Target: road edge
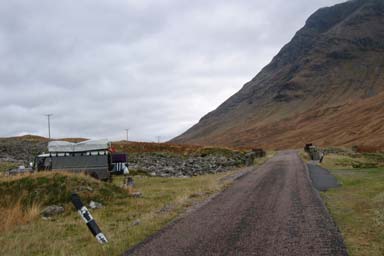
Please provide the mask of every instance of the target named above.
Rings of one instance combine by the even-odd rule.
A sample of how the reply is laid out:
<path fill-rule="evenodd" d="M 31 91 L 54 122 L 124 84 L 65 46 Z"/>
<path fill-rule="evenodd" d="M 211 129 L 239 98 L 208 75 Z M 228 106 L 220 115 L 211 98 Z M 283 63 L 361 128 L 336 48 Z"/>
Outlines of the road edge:
<path fill-rule="evenodd" d="M 332 216 L 325 204 L 325 203 L 320 194 L 320 191 L 319 191 L 315 188 L 311 178 L 310 177 L 308 166 L 306 162 L 302 159 L 298 153 L 297 154 L 298 156 L 304 166 L 306 174 L 306 177 L 311 185 L 311 188 L 318 200 L 320 200 L 322 208 L 323 208 L 328 216 L 331 220 L 333 224 L 336 228 L 337 232 L 339 235 L 342 241 L 343 246 L 342 246 L 347 256 L 349 255 L 349 252 L 347 247 L 345 243 L 344 237 L 336 222 L 335 221 Z"/>

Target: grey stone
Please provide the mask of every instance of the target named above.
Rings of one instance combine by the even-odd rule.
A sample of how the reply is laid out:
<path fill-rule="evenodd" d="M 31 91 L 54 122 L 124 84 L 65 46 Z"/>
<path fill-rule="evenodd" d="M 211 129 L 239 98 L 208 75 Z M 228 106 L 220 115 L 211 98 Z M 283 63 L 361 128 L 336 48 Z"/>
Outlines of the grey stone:
<path fill-rule="evenodd" d="M 55 216 L 64 212 L 64 208 L 62 206 L 54 205 L 50 205 L 42 210 L 40 214 L 44 217 L 50 217 Z"/>
<path fill-rule="evenodd" d="M 85 191 L 93 192 L 93 188 L 89 186 L 80 186 L 76 189 L 78 192 Z"/>
<path fill-rule="evenodd" d="M 142 193 L 137 191 L 138 192 L 134 192 L 130 194 L 129 193 L 129 197 L 137 198 L 141 198 L 142 197 Z"/>
<path fill-rule="evenodd" d="M 129 165 L 132 170 L 141 170 L 148 173 L 151 176 L 167 177 L 190 176 L 195 176 L 209 173 L 213 173 L 226 171 L 245 164 L 248 157 L 244 155 L 246 153 L 234 152 L 229 156 L 214 154 L 210 154 L 202 156 L 198 155 L 191 155 L 187 156 L 163 153 L 149 153 L 131 154 L 129 158 Z"/>
<path fill-rule="evenodd" d="M 131 226 L 136 226 L 140 224 L 141 224 L 141 223 L 140 219 L 138 219 L 134 220 L 131 224 Z"/>
<path fill-rule="evenodd" d="M 93 201 L 92 200 L 89 204 L 89 207 L 92 209 L 96 209 L 103 208 L 103 205 L 101 203 Z"/>

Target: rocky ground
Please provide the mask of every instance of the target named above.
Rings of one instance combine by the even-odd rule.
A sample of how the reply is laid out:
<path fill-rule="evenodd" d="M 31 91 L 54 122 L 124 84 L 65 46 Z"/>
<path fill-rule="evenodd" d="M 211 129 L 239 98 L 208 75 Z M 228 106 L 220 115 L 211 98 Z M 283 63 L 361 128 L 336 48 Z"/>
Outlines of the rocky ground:
<path fill-rule="evenodd" d="M 42 152 L 46 151 L 47 145 L 47 139 L 41 137 L 35 136 L 21 136 L 23 137 L 0 138 L 0 173 L 5 172 L 23 165 L 28 167 L 30 162 L 32 162 L 35 156 Z"/>
<path fill-rule="evenodd" d="M 131 174 L 145 174 L 145 175 L 166 177 L 175 176 L 193 176 L 211 173 L 217 173 L 230 169 L 246 165 L 250 165 L 254 160 L 255 154 L 246 150 L 236 150 L 224 148 L 217 148 L 181 145 L 162 143 L 156 143 L 116 142 L 112 145 L 120 152 L 124 152 L 128 153 L 129 167 Z M 47 138 L 32 136 L 22 136 L 24 137 L 0 138 L 0 167 L 6 171 L 20 165 L 28 166 L 29 162 L 33 161 L 35 156 L 47 150 Z"/>
<path fill-rule="evenodd" d="M 152 176 L 160 176 L 164 177 L 171 176 L 194 176 L 209 173 L 215 173 L 225 171 L 232 168 L 243 166 L 249 164 L 253 161 L 253 157 L 252 153 L 238 152 L 233 152 L 232 154 L 226 155 L 218 153 L 214 153 L 206 155 L 194 155 L 186 156 L 174 154 L 160 153 L 153 153 L 131 154 L 129 156 L 129 167 L 131 171 L 136 172 L 134 171 L 144 172 Z"/>
<path fill-rule="evenodd" d="M 24 164 L 33 161 L 34 157 L 38 154 L 47 150 L 47 142 L 41 139 L 37 140 L 30 139 L 26 138 L 22 139 L 16 138 L 0 138 L 0 162 L 8 162 Z"/>

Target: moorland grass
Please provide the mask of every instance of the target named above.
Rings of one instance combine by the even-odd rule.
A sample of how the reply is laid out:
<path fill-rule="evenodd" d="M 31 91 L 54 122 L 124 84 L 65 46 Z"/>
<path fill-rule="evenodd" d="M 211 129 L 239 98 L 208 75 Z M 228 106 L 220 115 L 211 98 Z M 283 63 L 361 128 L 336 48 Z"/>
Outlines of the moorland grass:
<path fill-rule="evenodd" d="M 355 157 L 334 154 L 326 156 L 323 166 L 329 168 L 343 186 L 322 193 L 322 196 L 328 209 L 343 235 L 346 245 L 351 256 L 380 256 L 384 255 L 384 168 L 355 168 L 356 161 L 363 163 L 374 163 L 381 165 L 381 154 L 370 155 L 362 154 Z M 380 159 L 380 161 L 376 161 L 373 159 Z"/>
<path fill-rule="evenodd" d="M 0 210 L 3 214 L 0 219 L 4 219 L 11 214 L 22 221 L 9 221 L 4 225 L 0 233 L 0 255 L 118 255 L 160 229 L 191 206 L 207 198 L 213 194 L 225 188 L 231 181 L 228 177 L 237 173 L 236 171 L 200 176 L 189 178 L 167 178 L 140 176 L 135 177 L 136 188 L 144 195 L 140 198 L 129 197 L 126 191 L 120 188 L 122 177 L 116 177 L 112 184 L 98 181 L 86 176 L 63 173 L 39 173 L 31 175 L 16 177 L 0 178 L 0 187 L 2 198 Z M 90 211 L 110 242 L 106 246 L 99 245 L 69 201 L 69 195 L 74 190 L 78 192 L 86 205 L 91 200 L 102 202 L 105 207 Z M 50 204 L 58 204 L 65 207 L 64 213 L 50 220 L 44 220 L 35 214 L 43 207 Z"/>
<path fill-rule="evenodd" d="M 376 168 L 374 169 L 337 170 L 331 171 L 343 185 L 340 188 L 332 189 L 322 194 L 326 204 L 331 214 L 341 231 L 345 240 L 346 245 L 351 256 L 367 256 L 365 255 L 375 256 L 384 255 L 384 168 Z"/>
<path fill-rule="evenodd" d="M 0 175 L 5 172 L 17 167 L 18 167 L 18 164 L 17 163 L 9 162 L 0 162 Z"/>

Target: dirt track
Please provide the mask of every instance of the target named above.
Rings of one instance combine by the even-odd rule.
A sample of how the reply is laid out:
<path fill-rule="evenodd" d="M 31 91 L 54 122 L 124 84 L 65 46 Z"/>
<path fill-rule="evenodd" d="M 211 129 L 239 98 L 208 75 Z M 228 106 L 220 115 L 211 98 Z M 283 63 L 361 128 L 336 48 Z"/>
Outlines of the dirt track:
<path fill-rule="evenodd" d="M 282 152 L 258 169 L 239 179 L 230 187 L 207 204 L 166 228 L 149 239 L 128 251 L 125 255 L 227 255 L 258 255 L 262 256 L 275 255 L 312 255 L 347 255 L 341 236 L 322 203 L 318 195 L 311 186 L 305 166 L 295 152 Z"/>

